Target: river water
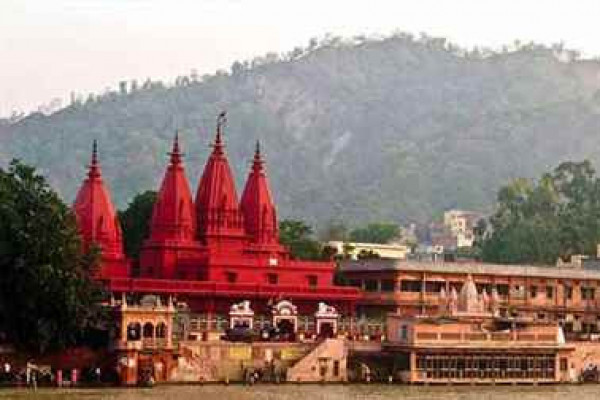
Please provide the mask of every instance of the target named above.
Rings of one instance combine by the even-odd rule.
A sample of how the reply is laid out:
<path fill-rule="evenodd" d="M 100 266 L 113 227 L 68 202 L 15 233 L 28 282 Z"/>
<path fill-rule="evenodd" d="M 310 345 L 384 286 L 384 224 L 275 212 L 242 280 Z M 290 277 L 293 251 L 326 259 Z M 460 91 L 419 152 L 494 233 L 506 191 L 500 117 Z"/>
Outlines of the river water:
<path fill-rule="evenodd" d="M 24 389 L 0 389 L 0 400 L 11 399 L 76 400 L 80 399 L 85 400 L 116 399 L 125 400 L 182 400 L 186 399 L 213 400 L 344 400 L 382 399 L 423 400 L 568 400 L 593 400 L 600 399 L 600 385 L 517 386 L 426 386 L 366 385 L 257 385 L 252 387 L 237 385 L 224 386 L 216 385 L 192 386 L 160 386 L 150 389 L 40 389 L 36 392 Z"/>

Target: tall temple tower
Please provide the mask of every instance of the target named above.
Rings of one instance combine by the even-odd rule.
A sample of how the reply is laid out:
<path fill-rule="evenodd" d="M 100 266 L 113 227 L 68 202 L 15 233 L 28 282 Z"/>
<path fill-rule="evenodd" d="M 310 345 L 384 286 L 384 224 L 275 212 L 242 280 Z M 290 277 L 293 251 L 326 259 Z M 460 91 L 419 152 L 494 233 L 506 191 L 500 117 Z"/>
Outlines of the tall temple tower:
<path fill-rule="evenodd" d="M 196 198 L 197 230 L 197 238 L 208 247 L 211 252 L 216 252 L 241 250 L 246 239 L 244 229 L 243 217 L 239 207 L 235 183 L 231 169 L 224 151 L 224 145 L 222 137 L 222 132 L 225 122 L 225 112 L 219 115 L 217 122 L 216 135 L 212 152 L 208 160 L 199 183 Z"/>
<path fill-rule="evenodd" d="M 282 251 L 283 247 L 279 244 L 277 215 L 265 170 L 264 163 L 260 149 L 260 143 L 257 142 L 254 156 L 250 172 L 241 199 L 241 209 L 244 219 L 246 231 L 250 238 L 251 245 L 256 248 L 259 247 L 266 250 L 277 251 Z"/>
<path fill-rule="evenodd" d="M 191 253 L 195 256 L 201 251 L 200 245 L 196 241 L 196 214 L 189 185 L 183 165 L 178 136 L 176 133 L 170 157 L 170 162 L 165 173 L 153 210 L 150 226 L 149 238 L 144 242 L 140 255 L 140 271 L 142 276 L 147 277 L 175 279 L 180 276 L 182 272 L 178 266 L 180 259 Z M 198 274 L 191 273 L 194 277 L 198 278 Z"/>
<path fill-rule="evenodd" d="M 77 223 L 85 251 L 89 250 L 91 246 L 97 246 L 101 252 L 100 268 L 96 273 L 100 279 L 115 276 L 124 277 L 128 275 L 128 262 L 124 256 L 121 229 L 109 192 L 104 185 L 97 153 L 97 142 L 94 140 L 91 162 L 89 166 L 88 175 L 78 192 L 73 208 L 75 213 Z"/>
<path fill-rule="evenodd" d="M 296 302 L 299 312 L 308 315 L 314 313 L 319 303 L 325 301 L 341 309 L 350 310 L 358 295 L 356 288 L 339 288 L 332 285 L 335 264 L 331 261 L 311 261 L 294 259 L 286 248 L 279 243 L 277 214 L 259 144 L 256 148 L 242 196 L 238 203 L 234 177 L 226 155 L 223 140 L 225 113 L 221 113 L 217 120 L 216 132 L 211 151 L 200 180 L 194 203 L 184 167 L 179 139 L 176 134 L 149 225 L 149 234 L 141 246 L 139 260 L 139 276 L 132 276 L 123 250 L 121 230 L 107 189 L 103 184 L 95 145 L 87 178 L 81 187 L 74 206 L 81 235 L 87 248 L 95 243 L 102 249 L 99 276 L 112 294 L 159 294 L 174 296 L 183 301 L 196 313 L 206 313 L 208 321 L 215 316 L 228 313 L 232 303 L 252 299 L 258 312 L 269 313 L 274 299 L 285 299 Z"/>

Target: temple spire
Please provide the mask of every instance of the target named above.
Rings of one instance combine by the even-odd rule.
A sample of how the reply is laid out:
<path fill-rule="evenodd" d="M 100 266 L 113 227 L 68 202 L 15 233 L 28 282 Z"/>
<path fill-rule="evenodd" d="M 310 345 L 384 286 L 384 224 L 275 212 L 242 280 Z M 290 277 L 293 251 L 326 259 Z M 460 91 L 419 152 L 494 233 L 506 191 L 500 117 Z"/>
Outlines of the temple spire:
<path fill-rule="evenodd" d="M 257 140 L 256 145 L 254 157 L 253 161 L 252 170 L 258 172 L 263 172 L 263 166 L 264 162 L 262 158 L 260 146 L 260 142 L 261 141 Z"/>
<path fill-rule="evenodd" d="M 172 150 L 169 154 L 170 162 L 166 169 L 153 209 L 149 239 L 145 241 L 142 251 L 141 263 L 142 273 L 174 278 L 174 265 L 163 259 L 157 260 L 151 255 L 157 243 L 169 242 L 172 248 L 181 245 L 189 245 L 195 238 L 196 215 L 188 180 L 186 176 L 180 148 L 178 131 L 176 132 L 173 141 Z"/>
<path fill-rule="evenodd" d="M 169 153 L 170 157 L 170 161 L 172 165 L 178 165 L 182 163 L 181 159 L 183 154 L 180 152 L 179 139 L 179 134 L 177 130 L 176 130 L 171 153 Z"/>
<path fill-rule="evenodd" d="M 226 111 L 223 111 L 217 116 L 216 133 L 215 141 L 213 147 L 214 148 L 213 153 L 220 156 L 224 154 L 224 146 L 222 138 L 224 125 L 226 124 L 227 120 L 226 115 Z"/>
<path fill-rule="evenodd" d="M 216 135 L 212 152 L 208 160 L 199 183 L 196 198 L 196 206 L 198 237 L 207 242 L 208 239 L 222 237 L 236 237 L 240 238 L 244 236 L 242 216 L 240 212 L 233 174 L 224 151 L 223 128 L 226 122 L 226 114 L 224 110 L 217 117 Z"/>
<path fill-rule="evenodd" d="M 246 232 L 249 234 L 255 244 L 265 244 L 278 246 L 278 229 L 277 224 L 276 211 L 266 175 L 259 141 L 257 141 L 252 165 L 242 196 L 241 203 L 241 207 L 244 218 Z"/>
<path fill-rule="evenodd" d="M 95 138 L 93 141 L 93 145 L 91 161 L 88 167 L 89 169 L 88 173 L 88 177 L 92 179 L 97 178 L 101 176 L 100 168 L 98 160 L 98 156 L 97 141 Z"/>
<path fill-rule="evenodd" d="M 91 158 L 87 177 L 80 188 L 73 206 L 79 232 L 82 238 L 84 249 L 88 249 L 93 244 L 99 246 L 102 254 L 100 276 L 124 276 L 127 272 L 127 265 L 124 258 L 121 229 L 109 191 L 102 181 L 98 156 L 98 143 L 94 139 Z"/>

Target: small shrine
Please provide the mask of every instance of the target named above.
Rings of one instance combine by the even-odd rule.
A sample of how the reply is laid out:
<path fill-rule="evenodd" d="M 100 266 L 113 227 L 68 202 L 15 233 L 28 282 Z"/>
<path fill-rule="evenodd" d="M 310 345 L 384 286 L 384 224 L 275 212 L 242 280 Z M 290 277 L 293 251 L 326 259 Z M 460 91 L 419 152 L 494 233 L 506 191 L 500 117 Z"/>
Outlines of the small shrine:
<path fill-rule="evenodd" d="M 286 327 L 286 329 L 291 329 L 294 333 L 297 331 L 298 323 L 298 313 L 297 308 L 294 304 L 287 300 L 281 300 L 272 308 L 273 326 L 278 327 Z"/>
<path fill-rule="evenodd" d="M 496 288 L 493 288 L 490 296 L 485 289 L 479 294 L 475 283 L 470 274 L 461 288 L 460 293 L 453 286 L 448 295 L 443 286 L 440 291 L 439 311 L 440 315 L 457 316 L 496 316 L 498 312 L 499 298 Z"/>
<path fill-rule="evenodd" d="M 336 308 L 327 304 L 323 302 L 320 302 L 314 316 L 315 316 L 317 335 L 327 337 L 333 337 L 337 332 L 337 327 L 339 316 L 339 314 Z"/>
<path fill-rule="evenodd" d="M 250 301 L 246 300 L 237 304 L 233 304 L 230 308 L 229 315 L 231 328 L 239 327 L 243 327 L 253 329 L 253 325 L 254 313 L 250 306 Z"/>

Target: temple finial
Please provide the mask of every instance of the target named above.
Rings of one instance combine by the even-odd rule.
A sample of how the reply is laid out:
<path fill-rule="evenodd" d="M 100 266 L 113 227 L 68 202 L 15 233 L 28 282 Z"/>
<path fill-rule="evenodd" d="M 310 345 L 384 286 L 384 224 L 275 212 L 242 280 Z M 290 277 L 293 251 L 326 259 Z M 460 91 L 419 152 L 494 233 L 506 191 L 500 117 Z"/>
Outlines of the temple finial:
<path fill-rule="evenodd" d="M 216 136 L 214 146 L 214 152 L 217 154 L 223 154 L 223 147 L 222 134 L 223 128 L 227 121 L 226 116 L 226 111 L 222 111 L 217 117 Z"/>
<path fill-rule="evenodd" d="M 175 165 L 181 163 L 181 159 L 182 153 L 180 152 L 179 141 L 179 133 L 176 129 L 175 133 L 172 150 L 170 154 L 171 158 L 171 164 Z"/>
<path fill-rule="evenodd" d="M 260 143 L 259 139 L 256 142 L 255 152 L 253 162 L 252 169 L 257 172 L 261 172 L 263 169 L 263 162 L 261 154 Z"/>
<path fill-rule="evenodd" d="M 99 177 L 100 176 L 100 172 L 98 158 L 98 150 L 97 141 L 95 138 L 93 141 L 93 145 L 91 161 L 89 168 L 88 176 L 91 178 Z"/>
<path fill-rule="evenodd" d="M 91 160 L 92 165 L 97 165 L 97 140 L 95 139 L 94 138 L 93 143 L 92 160 L 92 162 Z"/>

